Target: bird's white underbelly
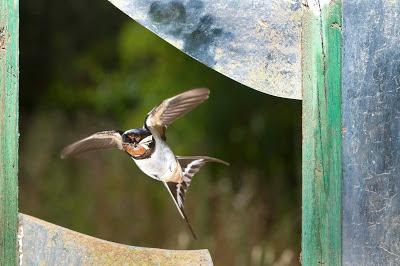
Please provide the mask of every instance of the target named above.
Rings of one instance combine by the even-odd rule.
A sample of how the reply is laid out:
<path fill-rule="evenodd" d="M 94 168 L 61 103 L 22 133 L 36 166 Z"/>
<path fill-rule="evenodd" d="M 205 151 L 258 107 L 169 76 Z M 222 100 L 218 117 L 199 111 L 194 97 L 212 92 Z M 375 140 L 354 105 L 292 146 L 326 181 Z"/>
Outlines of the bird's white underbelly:
<path fill-rule="evenodd" d="M 137 160 L 132 158 L 141 171 L 142 171 L 147 175 L 157 180 L 163 180 L 171 176 L 177 166 L 177 162 L 175 156 L 168 146 L 160 145 L 156 145 L 155 151 L 153 153 L 150 158 Z"/>

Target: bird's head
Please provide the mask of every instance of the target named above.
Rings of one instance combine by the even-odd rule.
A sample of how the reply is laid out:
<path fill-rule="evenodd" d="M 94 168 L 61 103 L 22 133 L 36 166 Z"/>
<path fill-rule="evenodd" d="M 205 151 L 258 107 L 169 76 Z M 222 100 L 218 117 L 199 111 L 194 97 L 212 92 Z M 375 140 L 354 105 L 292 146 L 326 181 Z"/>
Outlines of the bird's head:
<path fill-rule="evenodd" d="M 151 135 L 150 131 L 146 129 L 142 128 L 134 128 L 136 129 L 131 129 L 127 131 L 125 131 L 122 135 L 122 141 L 125 143 L 136 144 L 140 143 L 143 139 Z"/>
<path fill-rule="evenodd" d="M 132 129 L 127 131 L 122 134 L 123 147 L 126 152 L 136 159 L 141 159 L 146 158 L 150 156 L 154 149 L 154 141 L 150 131 L 144 128 L 138 128 Z"/>

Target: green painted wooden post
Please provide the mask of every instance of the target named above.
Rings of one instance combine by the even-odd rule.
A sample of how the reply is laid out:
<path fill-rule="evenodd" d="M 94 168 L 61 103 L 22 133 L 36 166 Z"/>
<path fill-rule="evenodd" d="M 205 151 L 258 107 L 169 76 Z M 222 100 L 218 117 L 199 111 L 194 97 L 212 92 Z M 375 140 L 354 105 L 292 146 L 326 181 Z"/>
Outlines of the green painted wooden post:
<path fill-rule="evenodd" d="M 313 5 L 309 0 L 309 5 L 304 8 L 303 27 L 303 159 L 303 188 L 302 261 L 302 265 L 341 265 L 341 182 L 342 178 L 341 161 L 341 66 L 342 34 L 341 30 L 342 20 L 342 10 L 341 1 L 331 1 L 325 4 L 321 0 Z"/>
<path fill-rule="evenodd" d="M 18 103 L 19 51 L 18 47 L 19 15 L 19 5 L 18 0 L 0 0 L 0 265 L 17 265 L 17 243 L 16 239 L 18 210 L 18 180 L 17 176 L 18 168 Z"/>

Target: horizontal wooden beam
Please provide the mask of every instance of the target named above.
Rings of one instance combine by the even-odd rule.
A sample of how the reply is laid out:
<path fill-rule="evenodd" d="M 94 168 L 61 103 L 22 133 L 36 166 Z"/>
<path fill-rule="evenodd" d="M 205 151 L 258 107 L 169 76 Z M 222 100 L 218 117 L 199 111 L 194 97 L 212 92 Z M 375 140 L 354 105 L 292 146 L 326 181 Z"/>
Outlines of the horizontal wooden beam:
<path fill-rule="evenodd" d="M 213 265 L 212 260 L 208 250 L 167 250 L 152 248 L 146 248 L 130 246 L 111 242 L 99 239 L 76 232 L 44 221 L 24 214 L 19 214 L 19 241 L 22 245 L 20 248 L 22 252 L 21 257 L 22 265 L 172 265 Z"/>

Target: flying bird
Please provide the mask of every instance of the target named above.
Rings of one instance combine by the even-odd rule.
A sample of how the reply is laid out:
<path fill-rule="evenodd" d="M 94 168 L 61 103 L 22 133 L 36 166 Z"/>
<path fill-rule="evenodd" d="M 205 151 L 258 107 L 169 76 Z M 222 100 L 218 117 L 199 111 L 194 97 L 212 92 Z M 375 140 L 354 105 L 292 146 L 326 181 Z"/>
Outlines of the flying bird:
<path fill-rule="evenodd" d="M 219 159 L 206 156 L 176 156 L 166 142 L 166 131 L 167 127 L 180 117 L 192 110 L 197 106 L 209 98 L 210 91 L 205 88 L 198 88 L 187 91 L 165 100 L 151 110 L 146 117 L 142 128 L 138 128 L 130 129 L 124 132 L 117 130 L 105 131 L 96 133 L 88 137 L 71 144 L 63 149 L 61 153 L 61 158 L 65 158 L 89 151 L 116 148 L 126 152 L 133 160 L 142 172 L 148 176 L 163 183 L 172 198 L 179 213 L 186 223 L 194 238 L 197 238 L 184 210 L 184 205 L 185 195 L 189 187 L 193 177 L 206 162 L 215 162 L 230 165 L 226 162 Z"/>

